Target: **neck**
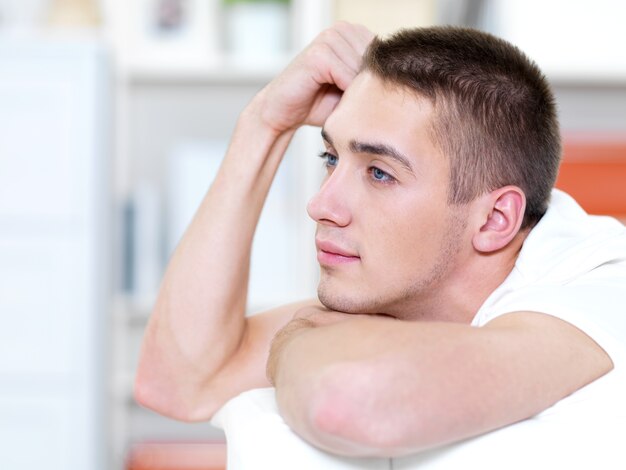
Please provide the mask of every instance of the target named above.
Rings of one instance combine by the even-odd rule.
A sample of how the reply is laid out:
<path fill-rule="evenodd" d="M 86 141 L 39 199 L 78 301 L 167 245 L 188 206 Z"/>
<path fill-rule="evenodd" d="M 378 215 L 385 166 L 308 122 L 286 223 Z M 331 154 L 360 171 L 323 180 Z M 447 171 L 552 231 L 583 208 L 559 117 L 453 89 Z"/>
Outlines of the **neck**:
<path fill-rule="evenodd" d="M 485 301 L 508 276 L 515 265 L 528 231 L 524 231 L 519 233 L 505 248 L 489 254 L 473 252 L 457 263 L 455 268 L 426 296 L 401 309 L 397 317 L 406 320 L 447 321 L 469 324 Z"/>

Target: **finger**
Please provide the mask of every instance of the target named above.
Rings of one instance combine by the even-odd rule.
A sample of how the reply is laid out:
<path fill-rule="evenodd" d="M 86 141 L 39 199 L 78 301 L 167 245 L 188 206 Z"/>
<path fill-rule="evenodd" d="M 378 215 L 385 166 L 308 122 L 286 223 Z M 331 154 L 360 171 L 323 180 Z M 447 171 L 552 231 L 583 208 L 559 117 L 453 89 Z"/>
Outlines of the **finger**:
<path fill-rule="evenodd" d="M 334 84 L 340 89 L 345 91 L 356 75 L 358 71 L 348 66 L 329 45 L 323 43 L 315 45 L 309 52 L 310 56 L 312 71 L 311 69 L 312 77 L 318 85 L 329 84 Z"/>
<path fill-rule="evenodd" d="M 376 35 L 364 26 L 357 24 L 352 24 L 347 22 L 339 21 L 333 27 L 333 29 L 344 38 L 358 54 L 362 56 L 365 50 L 369 45 Z"/>
<path fill-rule="evenodd" d="M 357 72 L 353 71 L 353 70 L 346 67 L 336 67 L 332 69 L 328 70 L 329 78 L 328 82 L 336 85 L 338 89 L 343 92 L 348 89 L 349 86 L 357 75 Z"/>
<path fill-rule="evenodd" d="M 319 35 L 319 41 L 327 45 L 335 54 L 338 58 L 356 73 L 360 68 L 362 57 L 362 53 L 359 52 L 347 38 L 336 30 L 331 28 L 326 30 Z"/>
<path fill-rule="evenodd" d="M 360 68 L 360 61 L 357 68 L 353 68 L 349 67 L 335 54 L 336 60 L 335 66 L 328 70 L 333 84 L 334 82 L 340 90 L 345 91 L 352 82 L 357 74 Z"/>
<path fill-rule="evenodd" d="M 341 99 L 343 92 L 334 85 L 328 85 L 322 88 L 322 92 L 318 94 L 309 114 L 305 120 L 305 123 L 309 125 L 321 127 L 329 116 L 333 111 Z"/>

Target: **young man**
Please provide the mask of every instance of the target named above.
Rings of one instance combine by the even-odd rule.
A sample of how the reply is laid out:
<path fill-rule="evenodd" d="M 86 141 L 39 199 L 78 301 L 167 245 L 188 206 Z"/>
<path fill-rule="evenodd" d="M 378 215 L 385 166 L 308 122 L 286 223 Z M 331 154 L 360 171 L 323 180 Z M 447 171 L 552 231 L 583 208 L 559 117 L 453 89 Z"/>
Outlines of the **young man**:
<path fill-rule="evenodd" d="M 375 39 L 362 27 L 342 23 L 323 33 L 243 110 L 221 169 L 170 263 L 144 341 L 136 384 L 138 402 L 169 416 L 189 421 L 207 420 L 230 399 L 246 391 L 274 385 L 280 415 L 292 430 L 315 447 L 333 454 L 363 457 L 427 456 L 430 466 L 468 464 L 468 455 L 499 455 L 497 449 L 543 460 L 523 460 L 524 464 L 561 464 L 565 450 L 571 461 L 623 465 L 625 460 L 614 435 L 626 429 L 625 327 L 626 233 L 617 221 L 589 217 L 564 193 L 552 192 L 560 157 L 559 133 L 552 93 L 539 70 L 514 47 L 485 33 L 457 28 L 434 28 L 401 32 L 387 40 Z M 322 126 L 327 176 L 318 194 L 309 202 L 308 213 L 317 223 L 316 242 L 321 273 L 317 301 L 291 305 L 245 319 L 244 315 L 250 250 L 254 230 L 274 173 L 296 128 L 305 124 Z M 269 407 L 254 408 L 261 413 L 274 413 L 272 389 Z M 466 438 L 486 434 L 487 441 Z M 508 461 L 492 460 L 495 467 Z"/>

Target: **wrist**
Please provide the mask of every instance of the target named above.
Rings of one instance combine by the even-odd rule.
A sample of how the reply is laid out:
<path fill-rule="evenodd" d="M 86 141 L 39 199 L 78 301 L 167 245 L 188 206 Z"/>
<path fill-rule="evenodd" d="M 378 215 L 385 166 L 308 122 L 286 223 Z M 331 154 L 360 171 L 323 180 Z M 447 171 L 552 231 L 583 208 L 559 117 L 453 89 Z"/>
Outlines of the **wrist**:
<path fill-rule="evenodd" d="M 285 130 L 276 125 L 269 117 L 271 113 L 268 110 L 268 101 L 265 88 L 258 92 L 243 110 L 239 117 L 238 123 L 247 126 L 253 126 L 272 140 L 276 140 Z"/>
<path fill-rule="evenodd" d="M 238 118 L 224 163 L 223 168 L 230 171 L 234 169 L 240 182 L 244 184 L 247 179 L 245 175 L 249 175 L 252 179 L 251 183 L 258 185 L 261 174 L 269 170 L 269 174 L 273 175 L 275 169 L 282 159 L 293 132 L 279 132 L 264 119 L 262 115 L 264 107 L 264 97 L 259 94 L 242 110 Z M 270 177 L 268 184 L 272 182 Z"/>

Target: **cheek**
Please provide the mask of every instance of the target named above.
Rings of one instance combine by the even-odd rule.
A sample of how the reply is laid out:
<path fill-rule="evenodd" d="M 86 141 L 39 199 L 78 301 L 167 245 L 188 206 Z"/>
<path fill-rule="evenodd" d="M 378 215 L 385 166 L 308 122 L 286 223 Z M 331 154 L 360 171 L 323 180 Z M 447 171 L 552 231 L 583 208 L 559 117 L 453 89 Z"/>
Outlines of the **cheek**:
<path fill-rule="evenodd" d="M 410 269 L 415 270 L 419 264 L 428 263 L 430 259 L 436 258 L 446 237 L 445 228 L 442 218 L 433 216 L 426 210 L 418 212 L 403 211 L 395 211 L 391 214 L 387 213 L 385 218 L 380 220 L 383 222 L 369 228 L 370 238 L 369 248 L 376 253 L 376 264 L 384 263 L 389 265 L 389 269 L 405 270 Z"/>
<path fill-rule="evenodd" d="M 388 217 L 385 222 L 369 230 L 368 243 L 368 248 L 374 259 L 377 265 L 387 264 L 392 269 L 402 264 L 405 259 L 410 258 L 415 258 L 416 253 L 424 243 L 423 237 L 424 232 L 412 224 L 407 223 L 406 219 L 400 223 L 396 220 L 390 220 Z"/>

